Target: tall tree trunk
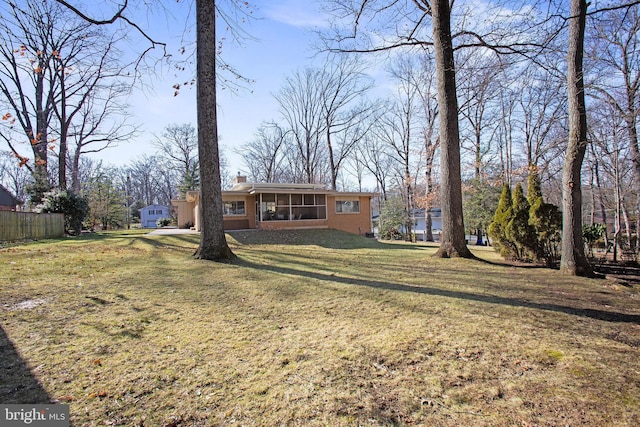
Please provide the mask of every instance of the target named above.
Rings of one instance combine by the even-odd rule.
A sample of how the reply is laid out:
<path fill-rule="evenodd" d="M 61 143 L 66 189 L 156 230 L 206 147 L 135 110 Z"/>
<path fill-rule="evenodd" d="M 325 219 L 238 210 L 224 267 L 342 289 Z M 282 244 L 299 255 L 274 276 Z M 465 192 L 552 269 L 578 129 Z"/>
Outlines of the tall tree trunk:
<path fill-rule="evenodd" d="M 197 107 L 198 141 L 200 173 L 201 188 L 200 203 L 202 216 L 200 245 L 194 256 L 199 259 L 218 261 L 227 261 L 235 258 L 227 243 L 224 230 L 220 167 L 218 146 L 216 84 L 216 63 L 215 0 L 196 0 L 197 40 Z"/>
<path fill-rule="evenodd" d="M 600 177 L 599 164 L 599 160 L 594 155 L 594 175 L 598 194 L 597 198 L 597 202 L 602 220 L 602 224 L 605 226 L 604 237 L 605 248 L 608 248 L 609 244 L 609 240 L 607 220 L 607 216 L 603 196 L 603 192 Z"/>
<path fill-rule="evenodd" d="M 406 214 L 406 232 L 405 241 L 413 241 L 413 233 L 412 204 L 413 206 L 412 199 L 411 176 L 410 177 L 408 166 L 409 165 L 405 164 L 405 181 L 406 203 L 406 208 L 405 206 Z"/>
<path fill-rule="evenodd" d="M 583 73 L 584 30 L 585 26 L 587 5 L 586 0 L 571 0 L 571 6 L 569 30 L 568 69 L 569 139 L 563 169 L 563 221 L 561 262 L 560 271 L 569 275 L 592 276 L 593 270 L 585 255 L 582 233 L 582 210 L 581 169 L 587 146 L 587 125 Z"/>
<path fill-rule="evenodd" d="M 32 204 L 37 204 L 41 202 L 45 192 L 49 191 L 50 187 L 48 171 L 48 154 L 47 150 L 48 142 L 48 131 L 50 108 L 49 100 L 45 94 L 43 71 L 37 72 L 36 83 L 35 108 L 36 110 L 36 129 L 34 134 L 33 129 L 29 129 L 27 136 L 30 140 L 34 157 L 34 166 L 33 171 L 34 185 L 30 196 Z M 44 64 L 41 64 L 41 70 L 44 70 Z"/>
<path fill-rule="evenodd" d="M 636 190 L 636 194 L 640 195 L 640 152 L 638 146 L 638 135 L 636 125 L 636 117 L 635 100 L 636 98 L 635 91 L 628 87 L 627 90 L 629 102 L 628 103 L 629 107 L 625 119 L 629 136 L 629 145 L 631 154 L 631 158 L 633 166 L 634 186 Z M 636 205 L 636 241 L 635 246 L 636 252 L 640 252 L 640 197 L 637 198 Z"/>
<path fill-rule="evenodd" d="M 426 181 L 426 192 L 425 215 L 425 241 L 432 242 L 434 241 L 432 227 L 432 219 L 431 210 L 432 206 L 431 199 L 431 192 L 433 187 L 432 170 L 432 161 L 427 162 Z"/>
<path fill-rule="evenodd" d="M 60 189 L 67 190 L 67 153 L 68 149 L 67 140 L 68 127 L 67 124 L 61 124 L 61 130 L 59 142 L 58 174 L 58 186 Z"/>
<path fill-rule="evenodd" d="M 74 152 L 72 160 L 71 183 L 71 187 L 74 192 L 80 193 L 81 189 L 81 185 L 79 173 L 80 165 L 80 159 L 81 151 L 79 147 Z"/>
<path fill-rule="evenodd" d="M 335 191 L 337 190 L 337 170 L 335 162 L 332 143 L 331 138 L 331 127 L 328 119 L 326 125 L 326 131 L 327 145 L 330 164 L 331 176 L 331 189 Z"/>
<path fill-rule="evenodd" d="M 433 32 L 438 88 L 438 106 L 440 114 L 440 120 L 439 124 L 441 147 L 441 192 L 442 230 L 440 247 L 435 256 L 444 258 L 456 256 L 470 258 L 474 258 L 466 245 L 463 218 L 460 161 L 460 146 L 454 58 L 450 24 L 449 0 L 434 0 L 432 4 Z"/>
<path fill-rule="evenodd" d="M 57 61 L 53 60 L 56 67 L 60 67 L 60 107 L 58 116 L 60 124 L 59 152 L 58 159 L 58 188 L 65 190 L 67 189 L 67 160 L 69 124 L 67 116 L 67 100 L 68 96 L 66 92 L 65 71 L 61 64 Z"/>
<path fill-rule="evenodd" d="M 621 200 L 622 218 L 624 222 L 626 238 L 627 238 L 627 242 L 629 249 L 632 249 L 633 247 L 631 228 L 631 224 L 630 222 L 629 215 L 624 198 L 622 196 Z"/>

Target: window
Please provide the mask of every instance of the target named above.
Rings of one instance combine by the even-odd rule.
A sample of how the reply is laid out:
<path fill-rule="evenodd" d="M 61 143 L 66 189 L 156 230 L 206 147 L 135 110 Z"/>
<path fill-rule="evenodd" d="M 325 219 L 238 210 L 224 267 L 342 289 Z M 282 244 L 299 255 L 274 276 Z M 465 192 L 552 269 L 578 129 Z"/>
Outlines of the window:
<path fill-rule="evenodd" d="M 224 201 L 224 215 L 230 215 L 228 216 L 239 215 L 245 215 L 245 201 Z"/>
<path fill-rule="evenodd" d="M 325 195 L 321 194 L 295 194 L 281 193 L 277 194 L 269 193 L 263 193 L 261 196 L 261 221 L 268 221 L 297 220 L 307 220 L 326 219 L 326 208 Z"/>
<path fill-rule="evenodd" d="M 336 200 L 336 213 L 360 213 L 359 200 L 352 199 L 354 200 Z"/>

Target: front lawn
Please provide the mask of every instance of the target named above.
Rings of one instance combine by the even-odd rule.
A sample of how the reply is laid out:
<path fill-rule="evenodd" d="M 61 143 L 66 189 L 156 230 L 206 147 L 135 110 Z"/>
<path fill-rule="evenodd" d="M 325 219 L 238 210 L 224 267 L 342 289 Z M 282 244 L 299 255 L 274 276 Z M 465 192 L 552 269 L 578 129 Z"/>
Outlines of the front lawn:
<path fill-rule="evenodd" d="M 191 258 L 200 238 L 196 235 L 154 236 L 137 234 L 111 233 L 0 248 L 0 404 L 55 401 L 69 404 L 73 426 L 153 426 L 264 425 L 318 426 L 395 425 L 472 426 L 640 425 L 640 286 L 613 280 L 566 277 L 550 269 L 504 265 L 490 248 L 471 248 L 481 260 L 433 259 L 436 246 L 380 242 L 329 230 L 242 232 L 229 234 L 230 245 L 239 258 L 236 264 L 216 264 Z"/>

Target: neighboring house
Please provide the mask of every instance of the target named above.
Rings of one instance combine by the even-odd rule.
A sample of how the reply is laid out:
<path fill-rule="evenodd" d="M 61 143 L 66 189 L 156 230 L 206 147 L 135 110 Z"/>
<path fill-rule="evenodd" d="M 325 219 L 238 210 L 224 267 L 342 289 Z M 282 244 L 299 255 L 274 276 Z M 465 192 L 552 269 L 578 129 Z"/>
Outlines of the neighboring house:
<path fill-rule="evenodd" d="M 426 241 L 426 221 L 425 208 L 417 208 L 412 211 L 411 220 L 412 218 L 412 231 L 418 241 Z M 442 228 L 441 208 L 437 207 L 438 208 L 431 208 L 431 228 L 434 239 L 438 241 Z M 374 222 L 379 218 L 379 211 L 373 215 Z M 399 231 L 406 233 L 406 227 L 402 226 Z M 377 225 L 374 229 L 376 236 L 378 232 Z"/>
<path fill-rule="evenodd" d="M 329 190 L 323 185 L 313 184 L 294 184 L 250 183 L 246 182 L 246 177 L 239 176 L 234 179 L 234 185 L 230 190 L 222 192 L 224 211 L 223 221 L 225 230 L 254 229 L 292 229 L 325 228 L 337 229 L 356 234 L 364 235 L 372 231 L 371 214 L 371 199 L 374 193 L 356 192 L 340 192 Z M 192 225 L 196 230 L 201 231 L 200 213 L 199 209 L 200 195 L 199 191 L 189 191 L 184 200 L 173 200 L 172 205 L 178 209 L 178 227 L 183 228 Z"/>
<path fill-rule="evenodd" d="M 140 219 L 142 227 L 149 228 L 157 228 L 156 221 L 161 218 L 169 218 L 171 215 L 170 208 L 166 206 L 158 205 L 150 205 L 143 208 L 139 209 L 140 215 Z"/>
<path fill-rule="evenodd" d="M 14 211 L 18 210 L 18 207 L 24 203 L 18 199 L 10 193 L 7 189 L 0 185 L 0 210 L 5 211 Z"/>
<path fill-rule="evenodd" d="M 426 213 L 424 208 L 420 208 L 418 209 L 414 209 L 412 213 L 412 230 L 415 235 L 417 240 L 426 240 Z M 439 208 L 431 208 L 431 228 L 434 238 L 438 239 L 442 229 L 441 209 Z"/>

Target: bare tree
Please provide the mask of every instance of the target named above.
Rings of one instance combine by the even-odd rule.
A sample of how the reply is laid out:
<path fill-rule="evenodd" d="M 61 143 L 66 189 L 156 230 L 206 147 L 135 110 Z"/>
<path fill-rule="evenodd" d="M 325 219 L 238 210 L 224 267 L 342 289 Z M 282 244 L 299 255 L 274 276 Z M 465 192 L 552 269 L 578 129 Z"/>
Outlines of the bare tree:
<path fill-rule="evenodd" d="M 81 187 L 79 173 L 80 161 L 83 155 L 97 153 L 114 146 L 121 142 L 128 142 L 130 138 L 137 134 L 137 127 L 128 123 L 127 108 L 118 100 L 130 89 L 117 84 L 103 88 L 98 92 L 90 94 L 83 98 L 82 105 L 74 113 L 65 130 L 66 136 L 66 149 L 60 147 L 58 156 L 65 154 L 67 158 L 64 164 L 71 173 L 71 187 L 75 192 Z"/>
<path fill-rule="evenodd" d="M 10 1 L 4 1 L 4 7 L 12 7 L 0 28 L 4 43 L 0 50 L 3 60 L 0 69 L 3 76 L 1 85 L 4 103 L 13 113 L 14 121 L 5 121 L 9 128 L 4 138 L 15 155 L 36 177 L 35 186 L 40 192 L 49 188 L 49 174 L 57 170 L 57 187 L 66 188 L 69 165 L 72 171 L 72 188 L 78 191 L 77 170 L 80 155 L 89 152 L 97 152 L 131 136 L 135 128 L 127 124 L 126 107 L 121 100 L 130 93 L 130 86 L 120 82 L 125 78 L 127 66 L 119 63 L 120 54 L 115 47 L 117 36 L 104 34 L 54 2 L 28 2 L 21 7 Z M 33 163 L 6 137 L 15 130 L 11 123 L 18 123 L 21 132 L 29 139 L 33 157 Z M 58 158 L 57 168 L 49 162 L 51 156 Z M 75 142 L 75 152 L 69 151 Z"/>
<path fill-rule="evenodd" d="M 320 74 L 321 100 L 325 134 L 331 175 L 331 189 L 337 189 L 337 180 L 342 163 L 349 155 L 355 146 L 369 130 L 371 122 L 366 120 L 376 111 L 373 105 L 364 103 L 362 99 L 372 87 L 372 83 L 364 73 L 364 65 L 356 58 L 339 55 L 332 58 L 337 62 L 328 62 Z"/>
<path fill-rule="evenodd" d="M 462 148 L 470 153 L 475 179 L 482 179 L 486 175 L 487 157 L 491 154 L 494 147 L 492 146 L 499 124 L 498 116 L 500 112 L 498 108 L 500 92 L 498 88 L 499 82 L 498 77 L 508 64 L 504 64 L 494 55 L 489 56 L 479 55 L 474 51 L 465 51 L 468 57 L 464 59 L 464 64 L 459 68 L 458 91 L 460 98 L 460 113 L 462 118 L 461 127 L 461 140 Z"/>
<path fill-rule="evenodd" d="M 398 181 L 403 195 L 405 210 L 405 225 L 407 232 L 407 239 L 411 238 L 412 228 L 412 216 L 413 210 L 416 205 L 416 188 L 420 167 L 413 166 L 421 160 L 419 154 L 423 152 L 424 134 L 426 121 L 422 121 L 420 116 L 424 111 L 423 98 L 419 95 L 424 88 L 422 63 L 414 58 L 407 56 L 399 56 L 396 61 L 389 66 L 389 72 L 396 85 L 396 94 L 386 110 L 386 114 L 378 119 L 375 128 L 376 135 L 390 147 L 389 153 L 394 159 L 397 166 L 396 177 Z"/>
<path fill-rule="evenodd" d="M 284 181 L 286 160 L 285 162 L 285 155 L 287 152 L 287 147 L 292 143 L 288 139 L 288 132 L 275 122 L 269 123 L 262 123 L 257 131 L 253 141 L 244 144 L 239 152 L 242 156 L 245 164 L 248 168 L 251 176 L 254 181 L 259 182 L 276 183 Z"/>
<path fill-rule="evenodd" d="M 626 207 L 626 201 L 634 191 L 633 161 L 630 155 L 630 141 L 625 136 L 626 121 L 617 108 L 604 101 L 600 101 L 590 116 L 592 125 L 589 132 L 590 141 L 589 160 L 596 188 L 592 190 L 591 200 L 593 204 L 592 211 L 599 210 L 604 225 L 607 221 L 606 208 L 612 209 L 614 213 L 613 246 L 613 259 L 617 261 L 619 250 L 622 246 L 621 234 L 623 229 L 622 222 L 626 222 L 626 246 L 630 249 L 631 237 L 630 229 Z M 608 190 L 605 195 L 604 184 Z"/>
<path fill-rule="evenodd" d="M 640 110 L 638 106 L 640 99 L 640 56 L 638 52 L 640 48 L 640 6 L 635 6 L 628 9 L 619 9 L 608 11 L 599 16 L 595 26 L 595 33 L 588 47 L 588 58 L 599 76 L 595 77 L 595 81 L 589 87 L 592 91 L 592 95 L 612 105 L 620 116 L 624 118 L 633 167 L 634 181 L 633 186 L 637 194 L 640 194 L 640 150 L 638 140 L 637 120 Z M 640 225 L 640 215 L 636 215 L 636 230 Z M 640 212 L 640 196 L 636 208 L 636 212 Z M 640 239 L 636 240 L 636 249 L 640 248 Z"/>
<path fill-rule="evenodd" d="M 159 150 L 162 157 L 166 160 L 167 164 L 179 177 L 178 191 L 183 198 L 187 191 L 198 189 L 199 185 L 198 145 L 197 134 L 195 127 L 188 123 L 180 125 L 176 124 L 170 124 L 166 126 L 160 137 L 156 137 L 154 144 Z"/>
<path fill-rule="evenodd" d="M 548 151 L 552 148 L 553 132 L 566 117 L 566 83 L 534 66 L 532 66 L 518 77 L 520 83 L 517 87 L 517 103 L 520 110 L 515 122 L 516 127 L 520 134 L 527 165 L 542 166 L 540 162 Z"/>
<path fill-rule="evenodd" d="M 76 22 L 64 9 L 54 4 L 29 0 L 19 5 L 11 1 L 4 1 L 2 5 L 2 14 L 3 18 L 0 22 L 0 55 L 2 59 L 0 63 L 0 90 L 3 104 L 8 111 L 4 116 L 5 131 L 1 135 L 15 156 L 32 172 L 34 179 L 34 201 L 38 202 L 44 192 L 50 188 L 47 166 L 51 142 L 49 134 L 59 84 L 57 68 L 58 62 L 57 57 L 64 54 L 69 45 L 86 35 L 89 24 Z M 13 134 L 15 123 L 31 151 L 32 159 L 27 158 L 8 135 Z"/>
<path fill-rule="evenodd" d="M 142 155 L 131 162 L 128 168 L 128 173 L 131 179 L 132 187 L 133 188 L 132 195 L 135 200 L 142 202 L 144 206 L 160 203 L 160 199 L 158 189 L 158 174 L 157 172 L 160 168 L 160 159 L 156 156 Z"/>
<path fill-rule="evenodd" d="M 59 86 L 59 95 L 52 108 L 60 126 L 52 128 L 52 135 L 57 135 L 59 144 L 57 155 L 58 159 L 58 187 L 67 188 L 67 172 L 71 171 L 71 188 L 78 192 L 78 168 L 80 155 L 100 152 L 121 142 L 128 140 L 136 134 L 136 127 L 129 124 L 128 107 L 123 100 L 131 93 L 131 85 L 125 83 L 128 66 L 119 62 L 120 53 L 115 48 L 116 40 L 110 40 L 106 43 L 99 42 L 105 35 L 95 31 L 94 37 L 81 39 L 72 45 L 69 54 L 64 57 L 56 57 Z"/>
<path fill-rule="evenodd" d="M 345 167 L 347 174 L 342 176 L 343 180 L 342 188 L 347 189 L 352 189 L 353 183 L 348 177 L 352 177 L 356 179 L 356 184 L 355 189 L 360 192 L 364 191 L 364 180 L 367 170 L 363 160 L 361 157 L 361 153 L 356 146 L 351 154 L 347 159 Z M 361 145 L 366 138 L 366 135 L 361 141 Z"/>
<path fill-rule="evenodd" d="M 368 135 L 358 147 L 358 156 L 367 170 L 372 174 L 376 181 L 376 191 L 382 194 L 381 200 L 387 200 L 388 180 L 393 167 L 394 160 L 389 151 L 389 147 L 373 135 Z"/>
<path fill-rule="evenodd" d="M 507 85 L 501 85 L 499 90 L 500 104 L 499 110 L 500 112 L 500 118 L 496 135 L 498 155 L 500 159 L 500 175 L 504 183 L 511 185 L 511 178 L 514 165 L 514 131 L 515 127 L 513 123 L 516 108 L 517 98 L 517 91 Z"/>
<path fill-rule="evenodd" d="M 308 183 L 318 183 L 324 181 L 324 163 L 326 159 L 322 139 L 326 131 L 326 124 L 323 118 L 323 70 L 308 67 L 302 71 L 298 70 L 291 76 L 286 78 L 285 85 L 275 96 L 280 106 L 280 111 L 287 125 L 297 151 L 297 155 L 301 165 L 304 181 Z"/>

